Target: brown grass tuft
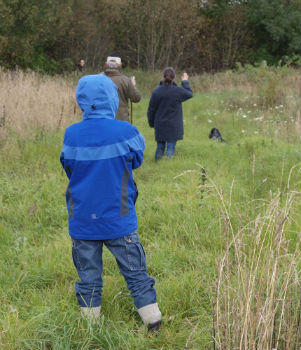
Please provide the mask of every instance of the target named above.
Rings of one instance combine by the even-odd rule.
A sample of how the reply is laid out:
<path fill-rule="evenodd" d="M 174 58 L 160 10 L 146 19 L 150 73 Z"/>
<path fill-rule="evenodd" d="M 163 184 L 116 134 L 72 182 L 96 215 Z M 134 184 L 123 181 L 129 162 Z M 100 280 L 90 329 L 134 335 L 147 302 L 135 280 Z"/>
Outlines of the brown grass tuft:
<path fill-rule="evenodd" d="M 13 71 L 0 71 L 0 136 L 4 137 L 8 130 L 12 130 L 23 136 L 29 135 L 31 131 L 41 129 L 46 132 L 58 128 L 65 127 L 79 119 L 79 110 L 76 104 L 74 95 L 75 87 L 73 83 L 62 77 L 52 77 L 39 75 L 33 72 Z"/>

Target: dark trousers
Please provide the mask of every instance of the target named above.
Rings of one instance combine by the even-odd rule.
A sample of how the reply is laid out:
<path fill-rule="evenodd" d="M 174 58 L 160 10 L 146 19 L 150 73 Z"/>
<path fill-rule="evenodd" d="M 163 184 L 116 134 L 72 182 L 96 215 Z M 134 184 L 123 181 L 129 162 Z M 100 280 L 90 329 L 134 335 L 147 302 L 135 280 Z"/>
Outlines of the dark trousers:
<path fill-rule="evenodd" d="M 176 141 L 164 142 L 166 141 L 157 141 L 157 147 L 155 155 L 155 160 L 158 160 L 162 158 L 164 154 L 166 145 L 167 144 L 166 156 L 167 158 L 171 158 L 174 154 L 176 145 Z"/>

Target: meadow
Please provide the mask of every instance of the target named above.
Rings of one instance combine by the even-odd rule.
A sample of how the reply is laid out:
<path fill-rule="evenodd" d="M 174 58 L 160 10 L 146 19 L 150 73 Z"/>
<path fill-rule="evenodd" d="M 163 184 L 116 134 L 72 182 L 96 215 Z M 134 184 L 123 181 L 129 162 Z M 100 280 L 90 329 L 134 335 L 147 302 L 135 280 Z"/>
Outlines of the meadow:
<path fill-rule="evenodd" d="M 301 350 L 301 204 L 300 73 L 287 67 L 277 68 L 247 66 L 214 75 L 192 76 L 190 80 L 195 96 L 183 104 L 185 133 L 183 141 L 178 142 L 175 158 L 154 162 L 155 144 L 153 130 L 148 127 L 146 114 L 150 93 L 160 79 L 160 72 L 149 73 L 138 71 L 126 73 L 136 75 L 137 84 L 143 94 L 142 102 L 134 105 L 134 123 L 145 137 L 146 147 L 144 162 L 134 175 L 140 191 L 137 206 L 140 238 L 146 252 L 149 273 L 155 277 L 159 303 L 163 316 L 163 325 L 158 335 L 148 334 L 141 322 L 115 262 L 108 251 L 104 252 L 104 288 L 100 324 L 94 325 L 81 318 L 74 292 L 74 283 L 77 279 L 71 256 L 71 243 L 68 233 L 64 193 L 67 186 L 67 179 L 58 161 L 65 127 L 82 119 L 74 98 L 74 92 L 78 76 L 41 76 L 31 72 L 0 72 L 0 325 L 0 346 L 2 350 L 23 349 L 59 350 L 76 349 L 262 349 Z M 212 127 L 218 127 L 226 143 L 209 140 L 208 135 Z"/>

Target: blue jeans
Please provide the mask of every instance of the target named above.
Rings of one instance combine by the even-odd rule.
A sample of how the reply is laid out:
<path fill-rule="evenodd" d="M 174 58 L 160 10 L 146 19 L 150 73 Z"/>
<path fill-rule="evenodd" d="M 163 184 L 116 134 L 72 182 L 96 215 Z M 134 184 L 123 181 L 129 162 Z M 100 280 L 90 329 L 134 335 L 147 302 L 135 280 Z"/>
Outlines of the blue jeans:
<path fill-rule="evenodd" d="M 138 233 L 136 232 L 120 238 L 105 240 L 80 240 L 72 239 L 72 253 L 73 261 L 78 273 L 80 280 L 75 283 L 75 288 L 77 300 L 81 307 L 98 307 L 101 303 L 101 297 L 103 284 L 102 275 L 103 266 L 102 257 L 103 244 L 108 248 L 115 257 L 120 271 L 125 279 L 132 296 L 135 304 L 138 309 L 144 306 L 151 304 L 156 303 L 156 292 L 154 288 L 155 280 L 147 274 L 147 270 L 145 254 L 142 246 L 139 240 Z"/>
<path fill-rule="evenodd" d="M 169 158 L 170 158 L 174 155 L 176 144 L 177 141 L 172 141 L 168 142 L 162 141 L 157 141 L 157 147 L 155 155 L 155 160 L 158 160 L 162 158 L 164 154 L 165 150 L 166 142 L 167 144 L 166 157 Z"/>

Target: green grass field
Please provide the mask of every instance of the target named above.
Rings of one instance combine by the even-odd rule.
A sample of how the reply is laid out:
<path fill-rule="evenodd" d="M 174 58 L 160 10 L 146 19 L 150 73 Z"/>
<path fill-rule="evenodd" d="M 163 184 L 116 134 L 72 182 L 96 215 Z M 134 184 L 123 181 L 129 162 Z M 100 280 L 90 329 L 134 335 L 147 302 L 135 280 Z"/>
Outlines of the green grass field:
<path fill-rule="evenodd" d="M 0 160 L 0 345 L 1 349 L 125 349 L 266 349 L 274 347 L 278 349 L 301 349 L 300 298 L 301 271 L 300 248 L 301 219 L 300 184 L 301 163 L 300 136 L 296 131 L 294 118 L 282 104 L 263 109 L 254 101 L 238 105 L 236 101 L 245 101 L 248 95 L 239 91 L 197 92 L 192 99 L 184 103 L 184 140 L 178 143 L 174 159 L 154 162 L 155 144 L 153 130 L 148 127 L 146 116 L 148 97 L 134 107 L 134 123 L 145 137 L 146 145 L 144 164 L 134 172 L 139 189 L 137 208 L 140 238 L 146 251 L 149 273 L 155 278 L 159 304 L 163 315 L 163 327 L 157 336 L 148 334 L 141 322 L 115 262 L 107 250 L 104 254 L 104 287 L 100 325 L 94 326 L 81 319 L 74 291 L 74 284 L 77 278 L 71 255 L 71 243 L 68 233 L 64 193 L 68 183 L 59 163 L 63 134 L 61 129 L 36 134 L 23 138 L 11 132 L 2 146 Z M 227 143 L 209 140 L 208 135 L 211 127 L 218 127 Z"/>

